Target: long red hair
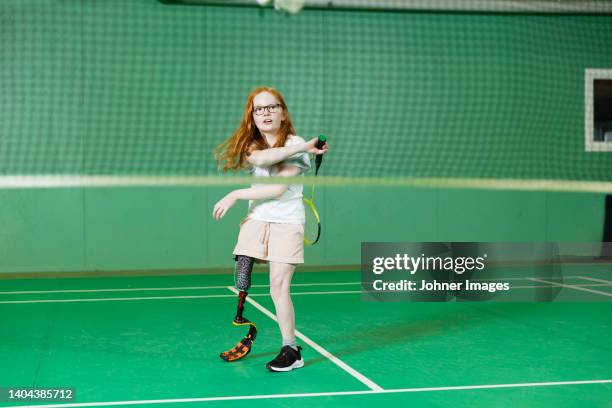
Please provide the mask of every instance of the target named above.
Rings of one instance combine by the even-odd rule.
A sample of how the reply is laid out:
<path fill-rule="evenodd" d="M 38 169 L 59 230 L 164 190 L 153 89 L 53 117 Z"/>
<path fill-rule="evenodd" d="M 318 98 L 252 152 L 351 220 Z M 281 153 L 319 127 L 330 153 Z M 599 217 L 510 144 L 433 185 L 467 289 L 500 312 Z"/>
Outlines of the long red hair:
<path fill-rule="evenodd" d="M 247 99 L 241 123 L 233 135 L 215 149 L 215 157 L 220 168 L 222 167 L 223 171 L 234 170 L 238 170 L 246 166 L 246 158 L 252 151 L 266 149 L 272 147 L 281 147 L 285 145 L 289 135 L 295 134 L 295 130 L 291 121 L 287 106 L 283 97 L 279 91 L 270 87 L 258 87 L 251 91 Z M 274 146 L 269 146 L 267 142 L 257 127 L 253 118 L 253 103 L 254 97 L 263 92 L 267 92 L 275 96 L 278 100 L 282 107 L 284 118 L 277 135 L 277 140 Z"/>

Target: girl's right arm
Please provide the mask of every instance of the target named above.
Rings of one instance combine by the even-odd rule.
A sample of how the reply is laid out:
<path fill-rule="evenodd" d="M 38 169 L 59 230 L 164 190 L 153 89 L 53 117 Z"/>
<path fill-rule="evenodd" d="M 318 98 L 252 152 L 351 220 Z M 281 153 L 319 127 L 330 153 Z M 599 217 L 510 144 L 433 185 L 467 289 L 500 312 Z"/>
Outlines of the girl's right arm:
<path fill-rule="evenodd" d="M 247 200 L 260 199 L 272 199 L 280 197 L 289 187 L 287 184 L 274 185 L 269 185 L 257 186 L 249 188 L 234 190 L 228 194 L 215 204 L 213 211 L 213 218 L 218 219 L 222 218 L 236 202 L 239 199 Z M 278 173 L 277 175 L 283 177 L 293 177 L 298 176 L 301 172 L 300 168 L 293 166 L 284 166 Z"/>

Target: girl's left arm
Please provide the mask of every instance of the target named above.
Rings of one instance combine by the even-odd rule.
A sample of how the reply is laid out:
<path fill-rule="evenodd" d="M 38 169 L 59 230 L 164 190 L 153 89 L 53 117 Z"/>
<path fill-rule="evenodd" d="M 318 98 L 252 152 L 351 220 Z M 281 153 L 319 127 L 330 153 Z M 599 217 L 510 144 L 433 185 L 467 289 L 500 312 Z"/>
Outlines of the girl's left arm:
<path fill-rule="evenodd" d="M 286 184 L 272 184 L 240 189 L 232 191 L 215 204 L 213 211 L 213 218 L 218 219 L 222 218 L 236 202 L 238 200 L 274 199 L 279 197 L 286 192 L 289 186 Z M 301 173 L 301 169 L 299 167 L 291 166 L 283 166 L 279 172 L 275 175 L 283 177 L 292 177 L 297 176 Z"/>

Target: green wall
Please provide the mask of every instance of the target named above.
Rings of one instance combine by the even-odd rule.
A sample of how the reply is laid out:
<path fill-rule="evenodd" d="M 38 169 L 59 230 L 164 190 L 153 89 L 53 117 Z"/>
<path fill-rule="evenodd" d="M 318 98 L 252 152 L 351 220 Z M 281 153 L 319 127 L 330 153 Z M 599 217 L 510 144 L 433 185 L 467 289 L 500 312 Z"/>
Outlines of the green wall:
<path fill-rule="evenodd" d="M 34 190 L 0 190 L 0 272 L 195 269 L 232 266 L 231 254 L 237 235 L 239 221 L 246 211 L 246 203 L 239 203 L 222 221 L 214 221 L 210 216 L 214 203 L 229 189 L 225 188 L 173 188 L 56 189 Z M 323 218 L 323 239 L 314 247 L 306 249 L 306 263 L 312 265 L 336 265 L 359 264 L 361 241 L 480 241 L 521 242 L 542 241 L 591 242 L 601 240 L 604 198 L 598 194 L 511 192 L 362 187 L 320 188 L 318 199 Z"/>
<path fill-rule="evenodd" d="M 210 151 L 237 127 L 248 90 L 265 83 L 283 90 L 299 135 L 329 134 L 333 143 L 323 171 L 328 175 L 363 176 L 446 176 L 610 180 L 612 161 L 609 154 L 586 154 L 583 150 L 584 68 L 612 68 L 612 16 L 587 16 L 444 13 L 384 13 L 305 11 L 293 17 L 254 8 L 166 6 L 154 0 L 61 1 L 57 0 L 2 0 L 0 10 L 0 174 L 118 174 L 203 175 L 217 174 Z M 183 269 L 229 266 L 240 217 L 247 210 L 244 202 L 218 223 L 209 218 L 212 206 L 229 188 L 146 188 L 0 189 L 0 272 Z M 360 241 L 464 240 L 487 241 L 598 241 L 601 237 L 604 197 L 598 194 L 348 187 L 323 188 L 318 196 L 325 223 L 323 243 L 307 251 L 309 265 L 357 264 Z"/>

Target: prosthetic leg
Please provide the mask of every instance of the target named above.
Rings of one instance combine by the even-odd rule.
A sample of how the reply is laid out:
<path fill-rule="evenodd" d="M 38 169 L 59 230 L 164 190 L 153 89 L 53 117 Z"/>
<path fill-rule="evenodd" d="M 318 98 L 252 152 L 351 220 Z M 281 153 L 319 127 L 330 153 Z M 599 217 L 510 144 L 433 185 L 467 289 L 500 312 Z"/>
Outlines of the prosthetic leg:
<path fill-rule="evenodd" d="M 231 362 L 239 360 L 247 356 L 250 352 L 257 335 L 257 329 L 255 324 L 247 319 L 243 316 L 244 304 L 248 295 L 247 291 L 251 285 L 251 274 L 254 262 L 253 258 L 242 255 L 235 256 L 236 264 L 236 271 L 235 275 L 236 281 L 236 287 L 239 291 L 237 311 L 232 324 L 236 326 L 249 326 L 249 330 L 246 336 L 241 340 L 231 349 L 220 354 L 220 358 L 227 362 Z"/>

